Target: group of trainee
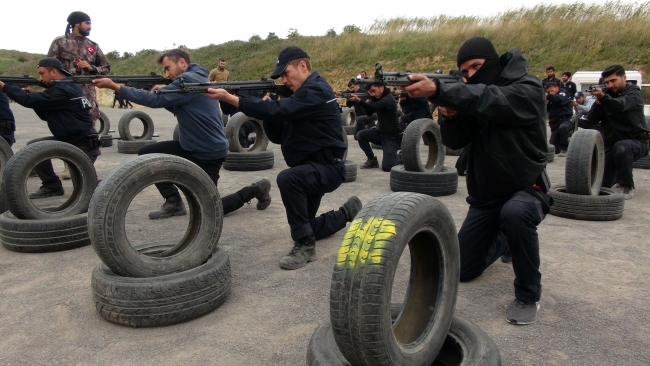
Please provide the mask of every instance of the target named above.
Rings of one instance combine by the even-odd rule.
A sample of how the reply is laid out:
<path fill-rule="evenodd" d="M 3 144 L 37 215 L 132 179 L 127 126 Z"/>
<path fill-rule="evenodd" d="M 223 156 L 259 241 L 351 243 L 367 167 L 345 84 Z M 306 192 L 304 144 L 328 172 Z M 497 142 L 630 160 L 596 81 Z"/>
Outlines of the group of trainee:
<path fill-rule="evenodd" d="M 425 98 L 439 106 L 442 142 L 453 149 L 467 148 L 467 180 L 469 211 L 458 234 L 461 257 L 460 281 L 469 281 L 481 275 L 486 268 L 507 252 L 511 253 L 514 275 L 515 300 L 508 309 L 506 320 L 514 324 L 530 324 L 536 320 L 542 290 L 537 227 L 548 213 L 550 198 L 536 183 L 545 170 L 547 151 L 545 116 L 547 102 L 541 80 L 528 73 L 528 62 L 516 48 L 499 56 L 490 40 L 477 36 L 464 42 L 457 53 L 457 66 L 467 82 L 455 84 L 445 84 L 420 74 L 411 74 L 412 84 L 401 89 L 411 98 Z M 162 152 L 181 156 L 193 161 L 209 174 L 217 185 L 219 171 L 228 151 L 218 101 L 228 103 L 251 117 L 263 119 L 265 131 L 271 141 L 280 145 L 288 167 L 277 176 L 277 183 L 286 211 L 294 246 L 280 262 L 282 268 L 297 269 L 316 258 L 315 242 L 344 228 L 362 208 L 358 197 L 350 197 L 339 210 L 316 215 L 323 196 L 339 187 L 345 178 L 345 166 L 341 160 L 346 148 L 341 135 L 340 112 L 333 90 L 317 71 L 312 71 L 310 57 L 301 48 L 291 46 L 280 51 L 272 78 L 279 78 L 294 93 L 289 97 L 275 101 L 252 97 L 234 96 L 222 89 L 210 89 L 204 95 L 182 94 L 158 94 L 117 85 L 109 79 L 94 80 L 95 86 L 114 90 L 120 96 L 149 107 L 169 109 L 179 121 L 179 140 L 160 143 L 143 148 L 139 154 Z M 181 49 L 164 52 L 158 61 L 172 83 L 162 88 L 177 89 L 179 77 L 192 82 L 208 82 L 208 71 L 190 60 L 190 56 Z M 253 198 L 258 198 L 258 209 L 265 209 L 271 202 L 269 180 L 262 180 L 222 199 L 225 213 L 232 212 Z M 162 183 L 156 185 L 166 201 L 160 210 L 150 214 L 154 219 L 184 214 L 184 206 L 176 188 L 170 184 Z M 361 131 L 358 138 L 392 147 L 395 134 L 381 126 L 378 133 L 368 130 Z M 42 93 L 25 93 L 18 88 L 0 85 L 17 102 L 30 106 L 26 101 L 40 94 L 45 100 L 61 83 Z M 67 77 L 66 69 L 48 58 L 39 63 L 39 73 L 45 82 L 50 72 L 59 77 Z M 381 116 L 376 104 L 388 95 L 381 85 L 371 85 L 368 91 L 376 101 L 372 104 L 355 101 L 368 112 L 375 110 Z M 615 96 L 595 94 L 602 109 L 611 105 L 623 111 L 630 107 Z M 609 113 L 593 113 L 589 119 L 602 118 L 602 131 L 617 131 L 618 126 Z M 92 130 L 92 120 L 79 117 L 89 128 L 85 133 Z M 392 113 L 395 100 L 391 94 L 390 122 L 395 122 Z M 54 124 L 54 115 L 39 115 Z M 627 89 L 610 88 L 614 91 L 625 94 Z M 386 127 L 400 129 L 396 122 Z M 69 88 L 82 95 L 78 86 Z M 638 127 L 640 142 L 643 129 Z M 625 125 L 636 125 L 636 120 Z"/>

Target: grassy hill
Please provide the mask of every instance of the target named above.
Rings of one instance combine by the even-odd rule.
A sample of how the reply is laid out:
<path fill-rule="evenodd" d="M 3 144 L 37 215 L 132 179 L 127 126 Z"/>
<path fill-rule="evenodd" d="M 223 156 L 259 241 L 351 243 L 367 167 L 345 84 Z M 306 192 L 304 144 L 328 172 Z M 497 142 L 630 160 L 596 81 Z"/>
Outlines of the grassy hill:
<path fill-rule="evenodd" d="M 279 49 L 289 45 L 296 45 L 306 50 L 312 58 L 314 67 L 322 73 L 335 88 L 341 88 L 363 68 L 372 73 L 374 62 L 381 61 L 387 71 L 411 70 L 429 72 L 441 69 L 446 71 L 456 67 L 455 55 L 463 41 L 473 36 L 484 36 L 492 40 L 499 52 L 518 47 L 529 60 L 531 73 L 545 77 L 545 67 L 555 65 L 558 76 L 562 71 L 599 70 L 610 64 L 620 63 L 627 69 L 646 71 L 650 68 L 650 2 L 631 4 L 610 2 L 603 4 L 543 5 L 504 12 L 492 17 L 442 16 L 431 18 L 401 18 L 379 21 L 363 31 L 349 25 L 342 34 L 307 37 L 295 34 L 285 39 L 270 36 L 265 39 L 236 41 L 189 50 L 192 60 L 210 69 L 216 67 L 219 57 L 225 58 L 232 78 L 236 80 L 256 79 L 271 74 Z M 145 49 L 133 55 L 110 52 L 112 74 L 126 74 L 159 72 L 160 68 L 156 61 L 159 51 Z M 35 64 L 43 56 L 14 51 L 0 50 L 0 74 L 9 75 L 35 74 Z M 647 75 L 644 82 L 650 81 Z"/>

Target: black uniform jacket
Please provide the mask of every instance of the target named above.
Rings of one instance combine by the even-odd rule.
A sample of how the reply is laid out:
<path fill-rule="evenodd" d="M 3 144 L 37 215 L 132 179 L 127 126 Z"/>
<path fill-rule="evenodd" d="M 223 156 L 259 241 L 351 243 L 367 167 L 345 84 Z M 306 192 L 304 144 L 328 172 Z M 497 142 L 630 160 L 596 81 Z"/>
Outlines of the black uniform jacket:
<path fill-rule="evenodd" d="M 25 107 L 33 109 L 40 119 L 46 121 L 51 132 L 57 141 L 72 142 L 82 137 L 96 132 L 93 128 L 93 122 L 89 112 L 91 105 L 84 95 L 80 86 L 73 83 L 58 83 L 42 92 L 27 93 L 17 86 L 11 85 L 5 85 L 3 91 L 17 103 Z"/>
<path fill-rule="evenodd" d="M 561 89 L 557 94 L 547 94 L 546 98 L 548 102 L 546 106 L 548 112 L 549 122 L 552 131 L 555 131 L 561 124 L 565 120 L 570 119 L 573 113 L 573 109 L 572 107 L 569 93 L 565 89 Z"/>
<path fill-rule="evenodd" d="M 9 102 L 5 94 L 1 91 L 0 92 L 0 121 L 15 121 L 14 116 L 9 106 Z"/>
<path fill-rule="evenodd" d="M 314 71 L 291 97 L 275 101 L 267 101 L 254 97 L 240 97 L 239 104 L 240 111 L 251 117 L 263 120 L 265 131 L 271 142 L 281 145 L 284 158 L 288 166 L 292 167 L 312 161 L 317 152 L 329 148 L 333 155 L 341 160 L 347 147 L 343 141 L 340 111 L 336 98 L 332 89 L 316 70 Z"/>
<path fill-rule="evenodd" d="M 388 88 L 384 88 L 384 92 L 379 99 L 372 97 L 371 96 L 372 104 L 361 101 L 358 104 L 362 106 L 368 115 L 372 115 L 373 113 L 377 113 L 377 129 L 382 133 L 391 136 L 399 135 L 402 131 L 399 126 L 397 111 L 397 102 Z"/>
<path fill-rule="evenodd" d="M 545 93 L 540 81 L 536 76 L 528 74 L 528 63 L 518 50 L 512 49 L 500 57 L 502 71 L 495 85 L 476 84 L 472 85 L 459 83 L 451 84 L 438 83 L 438 91 L 433 101 L 443 106 L 451 107 L 458 112 L 454 119 L 441 118 L 441 132 L 443 143 L 452 149 L 460 149 L 471 143 L 468 154 L 467 183 L 469 195 L 480 200 L 504 199 L 527 186 L 532 186 L 546 165 L 547 148 L 545 122 Z"/>
<path fill-rule="evenodd" d="M 356 116 L 362 116 L 367 115 L 366 111 L 364 109 L 359 103 L 355 103 L 348 100 L 346 102 L 346 106 L 349 107 L 353 107 L 355 111 Z M 362 87 L 360 87 L 356 93 L 367 93 L 367 91 Z"/>
<path fill-rule="evenodd" d="M 626 87 L 620 95 L 613 97 L 607 93 L 599 102 L 594 103 L 588 115 L 588 122 L 591 124 L 597 124 L 601 121 L 601 129 L 603 136 L 605 146 L 613 146 L 616 142 L 626 139 L 635 139 L 643 141 L 647 141 L 648 137 L 645 131 L 645 119 L 643 110 L 644 106 L 644 99 L 639 87 L 631 83 L 627 83 Z"/>
<path fill-rule="evenodd" d="M 429 106 L 428 99 L 425 97 L 411 98 L 407 94 L 405 100 L 400 100 L 400 105 L 404 114 L 411 114 L 414 119 L 427 118 L 431 118 L 431 111 Z"/>

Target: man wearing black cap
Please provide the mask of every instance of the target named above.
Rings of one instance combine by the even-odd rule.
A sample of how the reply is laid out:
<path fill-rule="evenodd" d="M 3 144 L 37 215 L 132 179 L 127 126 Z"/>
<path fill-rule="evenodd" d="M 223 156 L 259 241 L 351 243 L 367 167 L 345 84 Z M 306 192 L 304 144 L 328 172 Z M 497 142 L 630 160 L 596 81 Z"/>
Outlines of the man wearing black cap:
<path fill-rule="evenodd" d="M 222 89 L 209 89 L 205 96 L 232 104 L 248 116 L 263 120 L 265 131 L 272 142 L 280 144 L 285 161 L 290 168 L 282 171 L 276 178 L 286 212 L 294 245 L 291 251 L 280 260 L 280 267 L 286 269 L 297 269 L 316 259 L 315 241 L 329 236 L 344 228 L 347 222 L 351 222 L 361 208 L 361 201 L 356 197 L 350 197 L 339 210 L 327 212 L 316 217 L 323 195 L 337 189 L 345 179 L 346 169 L 342 160 L 346 147 L 343 140 L 340 122 L 340 112 L 333 90 L 317 71 L 312 72 L 310 59 L 306 52 L 294 45 L 280 51 L 272 79 L 282 78 L 282 82 L 293 92 L 292 96 L 276 101 L 267 101 L 254 97 L 234 96 Z"/>
<path fill-rule="evenodd" d="M 475 37 L 466 41 L 458 50 L 457 63 L 468 83 L 446 84 L 431 80 L 423 75 L 411 75 L 413 84 L 402 88 L 412 96 L 427 96 L 440 106 L 442 142 L 452 149 L 468 148 L 467 180 L 469 211 L 459 232 L 461 281 L 469 281 L 481 275 L 484 270 L 510 249 L 514 273 L 515 300 L 509 308 L 506 319 L 511 324 L 529 324 L 535 321 L 541 295 L 541 284 L 539 242 L 536 228 L 548 212 L 550 199 L 537 184 L 546 164 L 547 144 L 545 137 L 545 103 L 544 90 L 539 79 L 528 73 L 528 62 L 516 48 L 499 56 L 489 39 Z"/>
<path fill-rule="evenodd" d="M 555 145 L 555 152 L 560 157 L 565 157 L 568 149 L 568 140 L 570 133 L 573 129 L 573 124 L 571 120 L 573 113 L 570 96 L 566 90 L 560 88 L 559 84 L 552 80 L 545 85 L 546 92 L 547 108 L 549 124 L 551 131 L 549 143 Z"/>
<path fill-rule="evenodd" d="M 47 54 L 48 57 L 54 57 L 62 63 L 65 69 L 74 75 L 107 75 L 110 71 L 110 66 L 107 59 L 98 45 L 98 44 L 87 38 L 91 30 L 91 19 L 87 14 L 79 11 L 75 11 L 68 16 L 65 34 L 54 39 Z M 92 85 L 82 85 L 81 87 L 87 99 L 91 102 L 92 106 L 90 110 L 90 114 L 93 120 L 99 120 L 99 108 L 97 100 L 95 87 Z"/>
<path fill-rule="evenodd" d="M 40 61 L 38 65 L 38 71 L 41 82 L 49 87 L 44 92 L 34 92 L 29 88 L 22 89 L 13 85 L 6 85 L 0 81 L 0 88 L 12 99 L 17 103 L 28 108 L 32 108 L 41 119 L 46 121 L 51 132 L 55 139 L 71 144 L 79 148 L 94 162 L 101 153 L 99 149 L 100 144 L 97 133 L 93 127 L 93 122 L 88 111 L 92 105 L 84 95 L 80 86 L 73 83 L 62 83 L 50 84 L 54 80 L 70 79 L 71 75 L 56 58 L 48 57 Z M 42 185 L 37 192 L 28 195 L 33 199 L 64 195 L 64 191 L 61 181 L 54 171 L 50 160 L 46 160 L 35 167 L 36 172 L 42 181 Z"/>
<path fill-rule="evenodd" d="M 571 103 L 573 107 L 575 113 L 572 119 L 574 124 L 574 131 L 577 131 L 578 127 L 585 129 L 594 129 L 600 131 L 600 124 L 590 125 L 587 120 L 587 116 L 592 107 L 596 100 L 594 96 L 590 95 L 586 95 L 582 92 L 576 92 L 574 99 Z"/>

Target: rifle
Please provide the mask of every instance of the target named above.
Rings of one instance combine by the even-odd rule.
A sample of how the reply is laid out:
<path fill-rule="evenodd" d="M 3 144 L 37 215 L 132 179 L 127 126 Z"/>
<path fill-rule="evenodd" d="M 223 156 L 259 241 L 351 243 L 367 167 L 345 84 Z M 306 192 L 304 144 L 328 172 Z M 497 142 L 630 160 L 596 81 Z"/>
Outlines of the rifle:
<path fill-rule="evenodd" d="M 154 85 L 163 84 L 168 85 L 173 81 L 151 71 L 150 75 L 74 75 L 70 77 L 72 79 L 52 80 L 52 84 L 61 83 L 92 84 L 92 80 L 106 78 L 111 80 L 116 83 L 120 83 L 132 87 L 139 89 L 151 89 Z"/>
<path fill-rule="evenodd" d="M 343 90 L 335 93 L 336 96 L 339 97 L 346 98 L 346 99 L 352 96 L 356 96 L 360 98 L 361 99 L 366 99 L 371 97 L 369 93 L 357 93 L 347 90 Z"/>
<path fill-rule="evenodd" d="M 4 76 L 0 75 L 0 80 L 6 84 L 17 85 L 15 86 L 24 87 L 30 85 L 37 85 L 43 87 L 47 87 L 41 81 L 35 78 L 25 75 L 22 77 L 8 76 Z"/>
<path fill-rule="evenodd" d="M 186 83 L 181 79 L 179 85 L 179 89 L 159 89 L 154 92 L 158 94 L 175 93 L 206 93 L 209 88 L 220 88 L 225 90 L 232 94 L 244 96 L 254 96 L 261 97 L 270 92 L 274 92 L 283 97 L 289 97 L 292 93 L 289 88 L 282 84 L 276 84 L 274 81 L 263 78 L 260 80 L 238 81 L 199 83 Z"/>
<path fill-rule="evenodd" d="M 413 83 L 409 78 L 409 76 L 415 73 L 397 72 L 384 72 L 382 69 L 382 64 L 378 61 L 375 65 L 375 73 L 374 78 L 367 79 L 357 78 L 352 78 L 350 82 L 358 84 L 374 85 L 395 86 L 406 86 Z M 436 79 L 443 83 L 463 83 L 463 77 L 457 73 L 452 71 L 449 75 L 439 74 L 423 74 L 428 78 L 432 80 Z"/>

